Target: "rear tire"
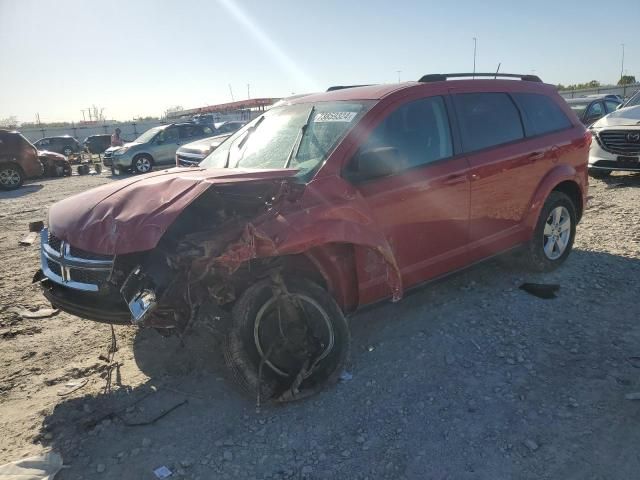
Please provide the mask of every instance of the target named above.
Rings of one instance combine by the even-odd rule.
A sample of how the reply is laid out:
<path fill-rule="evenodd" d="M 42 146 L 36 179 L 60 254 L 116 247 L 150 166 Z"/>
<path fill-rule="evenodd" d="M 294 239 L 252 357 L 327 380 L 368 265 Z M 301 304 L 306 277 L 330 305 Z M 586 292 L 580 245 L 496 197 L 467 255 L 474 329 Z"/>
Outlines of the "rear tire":
<path fill-rule="evenodd" d="M 289 278 L 285 283 L 290 297 L 276 296 L 273 281 L 269 279 L 260 280 L 245 291 L 233 307 L 232 314 L 232 323 L 226 339 L 224 351 L 226 362 L 232 374 L 233 380 L 248 394 L 263 401 L 291 401 L 301 399 L 317 393 L 329 384 L 337 382 L 348 358 L 350 342 L 350 333 L 345 317 L 333 298 L 320 286 L 304 278 Z M 288 307 L 293 307 L 300 315 L 293 321 L 283 313 L 288 309 L 284 302 L 288 302 Z M 292 386 L 297 378 L 302 379 L 292 395 Z M 316 367 L 303 370 L 305 362 Z"/>
<path fill-rule="evenodd" d="M 69 146 L 65 146 L 62 150 L 62 153 L 67 157 L 68 157 L 73 153 L 74 153 L 73 149 Z"/>
<path fill-rule="evenodd" d="M 609 170 L 589 169 L 588 172 L 589 176 L 596 179 L 602 179 L 606 178 L 610 176 L 612 172 Z"/>
<path fill-rule="evenodd" d="M 18 188 L 23 185 L 24 181 L 24 174 L 21 168 L 17 165 L 11 163 L 8 163 L 0 165 L 0 189 L 7 190 L 13 190 Z"/>
<path fill-rule="evenodd" d="M 576 208 L 571 199 L 566 194 L 553 190 L 545 202 L 541 210 L 540 215 L 532 236 L 526 247 L 524 262 L 527 269 L 538 272 L 548 272 L 554 270 L 565 261 L 572 249 L 574 241 L 577 221 Z"/>

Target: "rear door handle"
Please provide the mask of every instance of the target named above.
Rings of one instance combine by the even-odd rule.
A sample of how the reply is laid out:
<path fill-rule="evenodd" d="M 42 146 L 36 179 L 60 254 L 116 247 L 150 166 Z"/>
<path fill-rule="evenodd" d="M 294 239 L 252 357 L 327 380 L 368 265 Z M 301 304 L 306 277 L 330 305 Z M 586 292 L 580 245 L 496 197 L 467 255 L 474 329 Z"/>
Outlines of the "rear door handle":
<path fill-rule="evenodd" d="M 533 152 L 527 157 L 530 162 L 534 162 L 543 158 L 544 158 L 545 154 L 545 152 Z"/>
<path fill-rule="evenodd" d="M 452 174 L 448 176 L 444 179 L 443 184 L 448 185 L 453 185 L 465 182 L 467 181 L 467 174 L 465 173 L 458 173 L 456 174 Z"/>

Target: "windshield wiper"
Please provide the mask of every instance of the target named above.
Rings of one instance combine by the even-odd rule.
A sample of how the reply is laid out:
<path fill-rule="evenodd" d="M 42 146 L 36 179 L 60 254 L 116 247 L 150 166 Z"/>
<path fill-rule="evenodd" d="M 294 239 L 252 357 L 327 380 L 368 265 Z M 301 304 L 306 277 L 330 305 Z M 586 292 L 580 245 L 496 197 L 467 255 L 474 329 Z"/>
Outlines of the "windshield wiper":
<path fill-rule="evenodd" d="M 246 143 L 251 134 L 255 131 L 260 124 L 261 124 L 265 117 L 263 114 L 257 121 L 254 125 L 248 128 L 246 134 L 238 144 L 237 146 L 238 150 L 242 148 Z M 225 163 L 224 168 L 229 168 L 229 162 L 233 145 L 230 145 L 229 149 L 228 149 Z"/>
<path fill-rule="evenodd" d="M 315 106 L 312 106 L 310 111 L 305 122 L 301 127 L 295 142 L 287 158 L 284 168 L 289 168 L 291 161 L 295 158 L 297 158 L 301 144 L 303 138 L 315 110 Z"/>

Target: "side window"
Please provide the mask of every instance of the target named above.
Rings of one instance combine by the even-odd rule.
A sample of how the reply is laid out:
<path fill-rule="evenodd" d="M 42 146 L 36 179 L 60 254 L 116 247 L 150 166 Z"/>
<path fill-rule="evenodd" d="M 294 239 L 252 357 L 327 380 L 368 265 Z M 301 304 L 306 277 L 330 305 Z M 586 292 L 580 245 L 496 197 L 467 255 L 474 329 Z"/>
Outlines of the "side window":
<path fill-rule="evenodd" d="M 515 93 L 513 96 L 518 104 L 522 112 L 527 136 L 531 136 L 540 135 L 569 128 L 573 125 L 562 110 L 553 99 L 545 95 L 529 93 Z"/>
<path fill-rule="evenodd" d="M 165 143 L 171 143 L 177 141 L 179 136 L 178 129 L 179 128 L 174 127 L 170 127 L 161 132 L 161 137 Z"/>
<path fill-rule="evenodd" d="M 605 105 L 607 112 L 611 113 L 611 112 L 615 111 L 618 107 L 619 103 L 614 101 L 605 101 Z"/>
<path fill-rule="evenodd" d="M 493 146 L 511 142 L 523 138 L 524 134 L 519 112 L 510 97 L 505 93 L 471 93 L 454 95 L 454 101 L 460 124 L 463 144 L 465 151 L 470 152 Z"/>
<path fill-rule="evenodd" d="M 587 118 L 595 117 L 598 116 L 602 116 L 605 114 L 603 106 L 601 102 L 595 102 L 590 106 L 588 111 L 587 114 Z"/>
<path fill-rule="evenodd" d="M 426 164 L 452 156 L 452 141 L 447 112 L 443 98 L 438 96 L 415 101 L 405 104 L 387 116 L 375 129 L 359 151 L 364 151 L 377 148 L 393 147 L 397 152 L 398 158 L 402 163 L 397 169 L 404 169 Z"/>

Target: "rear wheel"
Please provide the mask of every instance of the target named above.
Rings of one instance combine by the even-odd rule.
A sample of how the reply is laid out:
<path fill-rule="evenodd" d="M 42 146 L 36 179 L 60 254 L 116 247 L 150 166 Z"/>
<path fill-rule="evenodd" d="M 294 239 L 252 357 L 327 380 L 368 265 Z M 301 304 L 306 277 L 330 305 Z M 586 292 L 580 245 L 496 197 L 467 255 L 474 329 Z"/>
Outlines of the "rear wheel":
<path fill-rule="evenodd" d="M 62 152 L 65 156 L 69 157 L 73 152 L 73 149 L 69 146 L 65 146 L 64 148 L 63 146 Z"/>
<path fill-rule="evenodd" d="M 527 246 L 526 255 L 526 264 L 532 270 L 540 272 L 552 271 L 565 261 L 571 250 L 574 242 L 576 225 L 576 208 L 570 198 L 562 192 L 553 191 L 543 205 L 533 236 Z"/>
<path fill-rule="evenodd" d="M 349 329 L 344 315 L 333 299 L 323 288 L 305 278 L 293 278 L 286 281 L 267 279 L 257 282 L 244 292 L 232 309 L 232 323 L 225 346 L 225 358 L 236 382 L 259 402 L 273 400 L 282 402 L 300 399 L 318 392 L 328 384 L 336 382 L 348 358 L 350 339 Z"/>
<path fill-rule="evenodd" d="M 4 164 L 0 166 L 0 188 L 6 190 L 11 190 L 19 188 L 23 184 L 24 180 L 24 175 L 21 168 L 19 166 L 12 164 Z"/>
<path fill-rule="evenodd" d="M 135 157 L 133 161 L 133 166 L 135 173 L 143 174 L 151 171 L 153 164 L 153 160 L 151 156 L 144 154 Z"/>
<path fill-rule="evenodd" d="M 602 179 L 606 178 L 610 176 L 612 172 L 609 170 L 589 169 L 588 172 L 589 176 L 596 179 Z"/>

